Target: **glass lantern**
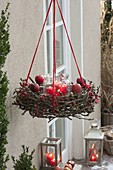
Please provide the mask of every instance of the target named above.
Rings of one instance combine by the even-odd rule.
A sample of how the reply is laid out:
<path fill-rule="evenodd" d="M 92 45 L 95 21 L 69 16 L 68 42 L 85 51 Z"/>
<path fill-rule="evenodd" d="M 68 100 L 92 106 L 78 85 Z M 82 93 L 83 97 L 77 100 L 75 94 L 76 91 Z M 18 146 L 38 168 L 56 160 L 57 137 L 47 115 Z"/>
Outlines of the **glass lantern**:
<path fill-rule="evenodd" d="M 101 166 L 101 162 L 103 154 L 103 144 L 104 134 L 99 128 L 98 123 L 93 123 L 92 122 L 91 127 L 88 132 L 86 136 L 84 137 L 85 141 L 85 155 L 86 153 L 85 159 L 86 157 L 86 163 L 93 165 L 91 164 L 100 164 Z"/>
<path fill-rule="evenodd" d="M 61 142 L 61 138 L 53 138 L 48 137 L 44 138 L 41 142 L 41 168 L 44 170 L 50 170 L 55 168 L 55 166 L 57 166 L 62 160 Z"/>

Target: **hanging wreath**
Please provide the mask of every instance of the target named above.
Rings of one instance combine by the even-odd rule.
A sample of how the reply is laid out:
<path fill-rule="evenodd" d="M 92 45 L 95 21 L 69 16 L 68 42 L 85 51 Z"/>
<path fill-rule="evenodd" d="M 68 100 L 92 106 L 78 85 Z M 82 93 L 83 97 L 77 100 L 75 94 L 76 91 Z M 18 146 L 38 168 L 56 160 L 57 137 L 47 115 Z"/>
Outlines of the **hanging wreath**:
<path fill-rule="evenodd" d="M 75 83 L 64 84 L 60 82 L 55 84 L 55 88 L 53 88 L 53 85 L 46 86 L 42 84 L 35 83 L 25 84 L 25 80 L 21 80 L 21 84 L 19 88 L 15 89 L 14 96 L 15 100 L 13 104 L 18 106 L 20 109 L 24 110 L 23 114 L 28 111 L 29 112 L 31 116 L 41 118 L 47 118 L 52 119 L 58 117 L 65 117 L 70 118 L 71 116 L 74 117 L 81 118 L 81 116 L 87 116 L 94 111 L 94 107 L 97 102 L 98 104 L 99 99 L 98 92 L 99 92 L 99 88 L 96 89 L 93 83 L 89 81 L 89 84 L 77 84 L 79 83 L 73 84 Z M 79 80 L 80 82 L 80 79 L 76 79 Z"/>
<path fill-rule="evenodd" d="M 99 98 L 101 96 L 98 95 L 99 91 L 99 87 L 95 88 L 94 84 L 90 81 L 86 82 L 86 80 L 82 77 L 76 58 L 72 45 L 67 29 L 62 13 L 61 9 L 59 5 L 58 0 L 51 0 L 50 4 L 48 8 L 45 20 L 42 28 L 36 48 L 33 57 L 27 77 L 24 81 L 22 78 L 20 84 L 19 88 L 15 89 L 13 99 L 14 97 L 14 100 L 13 104 L 18 106 L 20 109 L 24 110 L 23 114 L 28 111 L 31 116 L 33 117 L 44 118 L 48 118 L 51 120 L 57 117 L 66 117 L 70 119 L 71 117 L 84 118 L 85 120 L 84 116 L 87 116 L 94 111 L 94 107 L 97 102 L 98 104 Z M 56 40 L 55 16 L 56 14 L 56 3 L 57 1 L 58 8 L 61 16 L 68 40 L 73 56 L 75 62 L 80 78 L 77 78 L 76 82 L 69 82 L 65 74 L 61 74 L 56 76 Z M 52 3 L 53 1 L 53 68 L 52 81 L 48 80 L 49 76 L 41 75 L 37 75 L 35 78 L 34 77 L 35 81 L 30 77 L 30 73 L 33 65 L 40 42 L 44 29 L 48 16 Z"/>

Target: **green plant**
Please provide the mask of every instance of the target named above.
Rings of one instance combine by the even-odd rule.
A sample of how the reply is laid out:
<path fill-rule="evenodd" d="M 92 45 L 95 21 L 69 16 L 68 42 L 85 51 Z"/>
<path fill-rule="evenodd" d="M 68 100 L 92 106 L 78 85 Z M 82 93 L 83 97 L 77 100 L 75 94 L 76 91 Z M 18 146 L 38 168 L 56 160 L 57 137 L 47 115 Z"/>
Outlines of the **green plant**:
<path fill-rule="evenodd" d="M 6 11 L 8 11 L 9 3 L 8 3 L 5 10 L 2 10 L 1 14 L 0 23 L 0 170 L 5 170 L 7 168 L 6 164 L 9 159 L 9 157 L 6 153 L 6 147 L 5 147 L 8 142 L 7 143 L 7 139 L 8 123 L 9 123 L 8 120 L 6 110 L 6 100 L 8 89 L 8 81 L 7 77 L 6 72 L 3 71 L 3 69 L 6 59 L 7 56 L 10 51 L 9 36 L 9 26 L 8 22 L 9 18 L 9 13 Z"/>
<path fill-rule="evenodd" d="M 23 151 L 19 157 L 19 159 L 15 159 L 15 158 L 13 155 L 12 158 L 14 164 L 13 168 L 16 170 L 36 170 L 35 166 L 33 165 L 32 164 L 33 155 L 35 151 L 34 149 L 29 155 L 29 147 L 27 147 L 23 145 L 22 146 Z"/>

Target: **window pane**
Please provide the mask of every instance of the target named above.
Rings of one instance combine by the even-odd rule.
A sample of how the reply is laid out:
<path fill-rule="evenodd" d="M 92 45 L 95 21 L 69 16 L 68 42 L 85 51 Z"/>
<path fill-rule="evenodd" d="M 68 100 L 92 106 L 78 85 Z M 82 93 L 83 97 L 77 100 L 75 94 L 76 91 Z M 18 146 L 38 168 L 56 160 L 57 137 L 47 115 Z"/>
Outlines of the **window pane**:
<path fill-rule="evenodd" d="M 61 18 L 59 10 L 57 4 L 56 5 L 56 22 L 61 21 Z M 62 0 L 58 0 L 59 4 L 62 10 Z"/>
<path fill-rule="evenodd" d="M 54 127 L 55 126 L 51 125 L 49 127 L 49 137 L 54 137 Z"/>
<path fill-rule="evenodd" d="M 56 137 L 61 137 L 62 141 L 62 150 L 64 150 L 66 145 L 65 140 L 65 119 L 57 119 L 56 122 Z"/>
<path fill-rule="evenodd" d="M 48 31 L 47 32 L 47 65 L 48 73 L 50 73 L 51 66 L 50 68 L 51 64 L 51 60 L 50 55 L 51 55 L 50 50 L 50 46 L 51 34 L 50 33 L 52 32 Z"/>
<path fill-rule="evenodd" d="M 63 28 L 64 27 L 60 26 L 56 28 L 56 64 L 57 68 L 64 64 L 63 51 Z"/>

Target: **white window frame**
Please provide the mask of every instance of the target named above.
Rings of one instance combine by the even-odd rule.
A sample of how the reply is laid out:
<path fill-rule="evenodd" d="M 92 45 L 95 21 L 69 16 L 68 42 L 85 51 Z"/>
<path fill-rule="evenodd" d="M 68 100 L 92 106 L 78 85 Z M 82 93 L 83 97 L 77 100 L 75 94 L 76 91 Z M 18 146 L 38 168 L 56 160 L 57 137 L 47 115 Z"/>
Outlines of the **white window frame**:
<path fill-rule="evenodd" d="M 68 74 L 69 72 L 70 77 L 69 77 L 71 80 L 71 68 L 67 66 L 71 65 L 71 61 L 70 57 L 71 57 L 70 53 L 70 49 L 68 48 L 70 48 L 68 42 L 67 37 L 64 30 L 64 33 L 65 34 L 64 37 L 66 41 L 65 45 L 64 56 L 66 56 L 67 60 L 66 58 L 65 65 L 63 65 L 56 70 L 58 72 L 59 72 L 64 69 L 65 69 L 66 66 L 66 70 Z M 68 33 L 70 33 L 70 20 L 69 18 L 70 14 L 69 16 L 70 12 L 70 0 L 66 0 L 66 3 L 64 3 L 65 7 L 64 5 L 63 12 L 64 18 L 66 23 L 68 23 L 67 25 Z M 44 45 L 45 43 L 44 47 L 45 63 L 45 74 L 49 73 L 48 72 L 47 67 L 47 47 L 46 49 L 47 45 L 46 36 L 45 31 L 48 31 L 53 28 L 53 25 L 49 26 L 51 25 L 47 25 L 45 28 L 44 35 Z M 44 18 L 45 19 L 46 14 L 46 10 L 45 6 L 46 6 L 45 0 L 43 0 L 43 4 Z M 60 21 L 56 23 L 56 29 L 59 26 L 63 26 L 63 21 Z M 53 37 L 53 35 L 51 32 L 51 37 Z M 53 51 L 51 51 L 51 56 L 53 53 Z M 53 64 L 52 62 L 51 65 Z M 51 10 L 50 11 L 51 13 Z"/>
<path fill-rule="evenodd" d="M 66 144 L 66 149 L 64 149 L 62 153 L 63 157 L 63 161 L 65 162 L 70 158 L 72 157 L 72 148 L 71 150 L 72 144 L 72 132 L 71 134 L 72 130 L 72 121 L 71 121 L 67 119 L 65 120 L 66 124 L 65 123 L 66 127 L 66 133 L 65 135 L 67 136 L 65 146 Z M 70 48 L 65 31 L 64 30 L 65 45 L 66 46 L 62 48 L 66 49 L 62 52 L 64 52 L 64 56 L 66 56 L 65 65 L 63 65 L 56 70 L 58 72 L 62 71 L 61 70 L 66 68 L 66 73 L 70 74 L 69 75 L 69 79 L 71 80 L 71 52 Z M 65 20 L 69 35 L 70 35 L 70 0 L 66 0 L 66 3 L 62 4 L 65 5 L 63 11 L 63 15 Z M 46 35 L 46 31 L 47 31 L 52 28 L 50 25 L 48 25 L 45 27 L 44 36 L 44 47 L 45 63 L 45 74 L 49 73 L 48 72 L 47 67 L 47 46 Z M 47 119 L 47 136 L 49 136 L 49 126 L 52 126 L 50 125 L 54 124 L 54 128 L 55 128 L 55 124 L 54 123 L 58 118 L 54 118 L 56 119 L 52 120 L 49 124 Z M 43 4 L 44 18 L 45 20 L 46 12 L 46 4 L 45 0 L 43 0 Z M 63 21 L 61 21 L 57 23 L 56 26 L 57 27 L 62 25 L 64 28 L 63 24 Z M 51 54 L 53 54 L 53 51 L 51 51 Z M 51 36 L 53 36 L 52 34 Z"/>

